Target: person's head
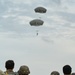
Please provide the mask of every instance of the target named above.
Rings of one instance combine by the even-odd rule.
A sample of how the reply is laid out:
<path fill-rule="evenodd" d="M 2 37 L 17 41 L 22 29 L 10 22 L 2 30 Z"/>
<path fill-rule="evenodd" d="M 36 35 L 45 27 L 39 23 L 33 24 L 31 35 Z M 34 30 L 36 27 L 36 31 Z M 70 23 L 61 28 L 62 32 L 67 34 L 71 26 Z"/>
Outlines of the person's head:
<path fill-rule="evenodd" d="M 66 74 L 71 74 L 72 70 L 72 69 L 70 65 L 67 65 L 63 66 L 63 73 Z"/>
<path fill-rule="evenodd" d="M 30 71 L 28 66 L 24 65 L 20 66 L 20 67 L 18 71 L 18 74 L 21 75 L 26 75 L 30 74 Z"/>
<path fill-rule="evenodd" d="M 57 71 L 52 71 L 50 75 L 59 75 L 61 74 Z"/>
<path fill-rule="evenodd" d="M 5 68 L 8 69 L 13 69 L 15 64 L 13 60 L 7 60 L 5 63 Z"/>

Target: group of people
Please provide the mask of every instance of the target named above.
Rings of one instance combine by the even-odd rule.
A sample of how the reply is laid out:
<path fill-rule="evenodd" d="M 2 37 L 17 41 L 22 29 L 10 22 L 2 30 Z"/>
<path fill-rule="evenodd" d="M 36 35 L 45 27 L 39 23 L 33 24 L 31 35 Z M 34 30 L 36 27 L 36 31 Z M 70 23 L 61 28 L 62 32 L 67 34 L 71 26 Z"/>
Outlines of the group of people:
<path fill-rule="evenodd" d="M 25 65 L 20 66 L 19 70 L 16 72 L 13 71 L 14 67 L 15 64 L 13 60 L 7 60 L 5 63 L 5 65 L 6 71 L 4 72 L 0 70 L 0 75 L 29 75 L 30 73 L 29 67 Z M 72 69 L 70 65 L 66 65 L 64 66 L 63 66 L 62 70 L 64 75 L 75 75 L 75 73 L 72 73 Z M 50 75 L 59 75 L 61 74 L 57 71 L 53 71 L 53 73 L 52 71 Z"/>
<path fill-rule="evenodd" d="M 75 75 L 75 73 L 72 73 L 72 69 L 70 65 L 65 65 L 65 67 L 64 65 L 62 69 L 63 75 Z M 50 75 L 59 75 L 61 74 L 57 71 L 53 71 L 53 73 L 52 71 Z"/>
<path fill-rule="evenodd" d="M 1 69 L 0 71 L 0 75 L 26 75 L 30 74 L 30 71 L 28 66 L 24 65 L 20 66 L 19 70 L 16 72 L 13 71 L 15 64 L 13 60 L 8 60 L 5 62 L 5 66 L 6 70 L 4 73 Z"/>

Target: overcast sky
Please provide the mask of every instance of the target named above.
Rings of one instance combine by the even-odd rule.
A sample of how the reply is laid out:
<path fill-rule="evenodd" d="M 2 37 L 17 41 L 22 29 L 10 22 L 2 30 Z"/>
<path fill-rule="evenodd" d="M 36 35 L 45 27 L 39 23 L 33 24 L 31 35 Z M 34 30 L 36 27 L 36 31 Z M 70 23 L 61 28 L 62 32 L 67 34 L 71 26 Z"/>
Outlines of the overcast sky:
<path fill-rule="evenodd" d="M 21 65 L 28 65 L 30 69 L 31 72 L 30 75 L 50 75 L 51 72 L 55 70 L 60 72 L 61 75 L 62 73 L 62 67 L 67 64 L 71 65 L 72 67 L 73 72 L 75 72 L 75 0 L 0 0 L 0 69 L 4 71 L 5 71 L 5 61 L 9 59 L 10 59 L 14 60 L 15 64 L 14 72 L 15 71 L 17 71 Z M 38 27 L 32 26 L 29 23 L 29 22 L 34 19 L 39 19 L 40 16 L 42 21 L 43 19 L 44 23 L 42 26 L 36 26 Z M 39 6 L 43 7 L 47 9 L 47 12 L 43 14 L 37 13 L 35 13 L 34 9 Z M 38 29 L 38 36 L 36 35 L 37 31 Z"/>

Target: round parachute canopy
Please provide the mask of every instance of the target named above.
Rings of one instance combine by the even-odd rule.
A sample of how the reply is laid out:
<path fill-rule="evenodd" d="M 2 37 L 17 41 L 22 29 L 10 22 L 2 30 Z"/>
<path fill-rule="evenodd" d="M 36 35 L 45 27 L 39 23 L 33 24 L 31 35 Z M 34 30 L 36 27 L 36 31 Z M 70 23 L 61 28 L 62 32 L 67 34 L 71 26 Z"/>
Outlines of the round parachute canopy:
<path fill-rule="evenodd" d="M 43 7 L 38 7 L 33 10 L 37 13 L 46 13 L 47 10 Z"/>
<path fill-rule="evenodd" d="M 39 19 L 35 19 L 31 21 L 30 20 L 30 25 L 33 26 L 39 26 L 43 25 L 44 21 L 43 21 Z"/>

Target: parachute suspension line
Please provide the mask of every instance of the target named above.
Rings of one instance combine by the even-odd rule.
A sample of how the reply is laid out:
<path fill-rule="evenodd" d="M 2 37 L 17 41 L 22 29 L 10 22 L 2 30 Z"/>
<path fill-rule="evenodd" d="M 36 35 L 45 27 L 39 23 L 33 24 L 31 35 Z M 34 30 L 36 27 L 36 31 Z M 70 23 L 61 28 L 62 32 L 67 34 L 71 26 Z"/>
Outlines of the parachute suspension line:
<path fill-rule="evenodd" d="M 38 37 L 38 30 L 36 30 L 36 34 Z"/>
<path fill-rule="evenodd" d="M 41 17 L 38 18 L 41 20 Z"/>

